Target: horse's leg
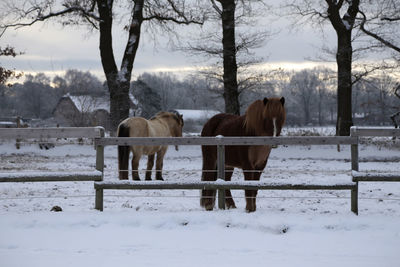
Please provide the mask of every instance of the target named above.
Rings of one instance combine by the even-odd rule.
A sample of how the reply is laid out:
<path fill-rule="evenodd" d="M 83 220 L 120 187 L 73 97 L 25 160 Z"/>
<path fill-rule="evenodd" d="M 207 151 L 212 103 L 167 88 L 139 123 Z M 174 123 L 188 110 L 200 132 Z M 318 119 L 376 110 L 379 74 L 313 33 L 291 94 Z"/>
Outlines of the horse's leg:
<path fill-rule="evenodd" d="M 129 166 L 129 156 L 131 148 L 128 146 L 118 146 L 118 159 L 119 179 L 122 180 L 128 180 L 128 178 L 129 170 L 128 172 Z"/>
<path fill-rule="evenodd" d="M 145 180 L 151 180 L 151 175 L 152 169 L 154 165 L 154 156 L 156 155 L 152 154 L 154 155 L 148 155 L 147 169 L 146 172 Z"/>
<path fill-rule="evenodd" d="M 257 190 L 245 190 L 246 207 L 246 211 L 249 212 L 254 212 L 256 209 L 256 200 Z M 253 167 L 248 166 L 243 170 L 244 176 L 246 181 L 249 180 L 256 180 L 256 176 Z"/>
<path fill-rule="evenodd" d="M 132 162 L 132 176 L 133 180 L 140 180 L 138 168 L 139 168 L 139 163 L 141 156 L 139 153 L 133 153 Z"/>
<path fill-rule="evenodd" d="M 254 212 L 256 209 L 256 202 L 257 190 L 245 190 L 246 204 L 246 211 L 250 212 Z M 266 161 L 265 163 L 250 169 L 247 173 L 244 169 L 244 172 L 245 180 L 254 180 L 259 181 L 263 170 L 266 164 Z"/>
<path fill-rule="evenodd" d="M 162 176 L 163 160 L 164 157 L 168 147 L 166 146 L 164 147 L 162 147 L 160 151 L 157 152 L 156 165 L 156 180 L 164 180 Z"/>
<path fill-rule="evenodd" d="M 216 147 L 206 146 L 202 146 L 203 161 L 202 174 L 202 181 L 214 181 L 217 179 L 216 164 Z M 215 203 L 216 190 L 202 190 L 201 194 L 200 205 L 207 210 L 213 210 Z"/>
<path fill-rule="evenodd" d="M 231 191 L 230 190 L 226 190 L 225 193 L 225 204 L 228 209 L 235 208 L 236 208 L 235 203 L 232 197 Z M 231 178 L 233 174 L 234 168 L 229 167 L 225 167 L 225 181 L 231 181 Z"/>

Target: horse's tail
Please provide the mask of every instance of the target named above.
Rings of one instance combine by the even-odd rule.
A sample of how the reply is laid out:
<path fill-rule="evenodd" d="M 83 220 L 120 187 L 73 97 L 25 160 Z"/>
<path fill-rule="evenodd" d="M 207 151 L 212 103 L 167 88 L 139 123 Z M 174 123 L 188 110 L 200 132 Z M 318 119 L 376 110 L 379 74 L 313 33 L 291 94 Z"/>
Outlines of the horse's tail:
<path fill-rule="evenodd" d="M 119 179 L 122 180 L 128 180 L 128 175 L 129 159 L 130 147 L 128 146 L 118 146 L 118 159 L 119 175 Z M 118 127 L 117 136 L 120 137 L 129 137 L 130 127 L 124 124 L 120 124 Z"/>

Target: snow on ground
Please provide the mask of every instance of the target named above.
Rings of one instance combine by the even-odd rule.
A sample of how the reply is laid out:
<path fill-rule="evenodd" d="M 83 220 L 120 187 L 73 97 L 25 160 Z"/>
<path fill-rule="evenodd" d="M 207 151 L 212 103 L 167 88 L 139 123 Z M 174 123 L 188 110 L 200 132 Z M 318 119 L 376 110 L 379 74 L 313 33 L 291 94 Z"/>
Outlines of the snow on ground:
<path fill-rule="evenodd" d="M 94 195 L 93 182 L 59 182 L 55 183 L 0 183 L 0 266 L 176 266 L 389 266 L 399 266 L 400 228 L 400 183 L 361 183 L 359 190 L 359 217 L 350 212 L 350 194 L 346 191 L 259 191 L 256 212 L 249 214 L 244 211 L 245 204 L 243 191 L 232 191 L 238 208 L 234 210 L 217 210 L 208 213 L 199 207 L 199 190 L 179 190 L 160 191 L 154 190 L 130 191 L 107 190 L 104 194 L 104 213 L 94 210 Z M 281 146 L 273 150 L 267 168 L 262 176 L 261 181 L 299 182 L 350 181 L 350 148 L 342 145 L 340 153 L 334 146 Z M 89 171 L 95 168 L 95 152 L 92 145 L 72 145 L 58 146 L 49 150 L 40 150 L 37 145 L 24 145 L 18 151 L 12 143 L 2 143 L 0 147 L 0 171 Z M 171 181 L 200 181 L 201 157 L 200 146 L 181 146 L 177 152 L 171 146 L 164 161 L 164 179 Z M 360 171 L 399 171 L 400 151 L 386 146 L 361 145 L 360 150 Z M 116 147 L 105 147 L 105 180 L 113 181 L 117 180 L 117 168 Z M 49 210 L 56 205 L 61 206 L 64 212 L 54 213 Z M 233 180 L 243 180 L 241 172 L 235 171 Z M 143 159 L 140 166 L 144 168 L 147 162 Z"/>

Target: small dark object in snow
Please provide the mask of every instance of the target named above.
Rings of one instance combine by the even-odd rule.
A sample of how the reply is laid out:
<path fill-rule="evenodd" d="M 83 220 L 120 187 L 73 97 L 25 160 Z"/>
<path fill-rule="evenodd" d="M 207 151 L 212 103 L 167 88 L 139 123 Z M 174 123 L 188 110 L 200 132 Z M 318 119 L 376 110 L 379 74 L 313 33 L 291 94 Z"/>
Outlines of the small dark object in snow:
<path fill-rule="evenodd" d="M 51 143 L 39 143 L 39 148 L 42 149 L 48 150 L 48 149 L 56 147 L 55 146 L 55 145 Z"/>
<path fill-rule="evenodd" d="M 288 232 L 289 228 L 290 227 L 284 226 L 280 231 L 280 233 L 284 234 Z"/>
<path fill-rule="evenodd" d="M 58 206 L 53 206 L 51 210 L 51 211 L 56 212 L 61 212 L 62 210 L 62 208 Z"/>

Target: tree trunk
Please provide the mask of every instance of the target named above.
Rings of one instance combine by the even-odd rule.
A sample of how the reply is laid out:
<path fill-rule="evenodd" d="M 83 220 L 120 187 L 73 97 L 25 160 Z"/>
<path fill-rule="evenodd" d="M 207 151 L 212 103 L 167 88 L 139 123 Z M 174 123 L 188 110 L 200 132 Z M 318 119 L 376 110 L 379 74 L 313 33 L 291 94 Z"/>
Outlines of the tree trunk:
<path fill-rule="evenodd" d="M 136 0 L 133 8 L 127 44 L 123 57 L 120 71 L 118 71 L 115 61 L 112 44 L 112 24 L 113 16 L 112 12 L 113 0 L 97 0 L 97 4 L 101 20 L 100 23 L 100 51 L 102 64 L 110 94 L 110 122 L 111 132 L 114 134 L 120 122 L 128 117 L 130 108 L 129 101 L 129 93 L 132 69 L 138 46 L 140 37 L 140 30 L 143 19 L 143 0 Z"/>
<path fill-rule="evenodd" d="M 323 89 L 319 88 L 319 93 L 318 97 L 319 95 L 318 104 L 318 120 L 319 126 L 322 126 L 323 122 L 322 115 L 322 105 L 323 97 L 321 91 Z"/>
<path fill-rule="evenodd" d="M 240 115 L 239 95 L 238 91 L 237 74 L 236 49 L 235 40 L 235 8 L 236 8 L 234 0 L 220 0 L 222 7 L 222 12 L 221 16 L 222 20 L 223 34 L 222 45 L 223 43 L 223 61 L 224 75 L 223 73 L 224 87 L 225 112 Z"/>
<path fill-rule="evenodd" d="M 338 41 L 336 58 L 338 70 L 337 108 L 337 112 L 336 135 L 343 136 L 350 135 L 350 128 L 353 124 L 352 119 L 352 82 L 351 78 L 352 66 L 352 42 L 351 38 L 356 16 L 359 9 L 359 0 L 347 1 L 348 5 L 347 12 L 344 13 L 343 18 L 340 15 L 340 9 L 343 7 L 344 1 L 325 0 L 328 5 L 327 13 L 330 21 L 336 32 Z"/>
<path fill-rule="evenodd" d="M 338 32 L 338 45 L 336 57 L 337 62 L 338 74 L 337 104 L 337 116 L 336 135 L 342 136 L 346 136 L 350 135 L 350 128 L 353 124 L 352 117 L 352 82 L 351 78 L 352 70 L 352 54 L 351 35 L 351 31 L 346 30 L 348 31 Z"/>
<path fill-rule="evenodd" d="M 110 127 L 112 132 L 115 132 L 120 122 L 125 119 L 129 117 L 129 111 L 130 107 L 129 102 L 129 94 L 130 82 L 122 82 L 117 78 L 112 79 L 107 79 L 107 82 L 110 94 Z"/>

